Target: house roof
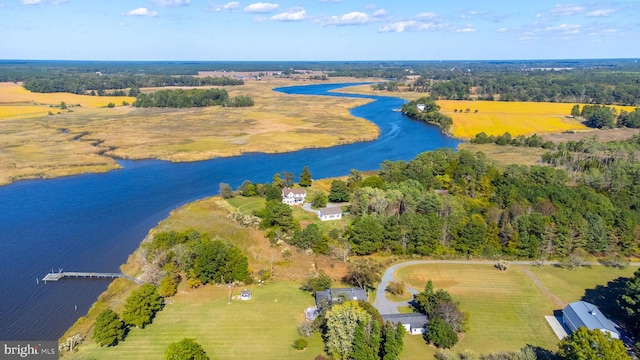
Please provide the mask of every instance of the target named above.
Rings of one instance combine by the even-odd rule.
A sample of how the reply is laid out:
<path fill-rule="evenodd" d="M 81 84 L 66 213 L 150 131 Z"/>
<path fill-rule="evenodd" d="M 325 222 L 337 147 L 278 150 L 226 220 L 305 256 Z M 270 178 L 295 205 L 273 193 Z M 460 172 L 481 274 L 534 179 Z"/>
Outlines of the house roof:
<path fill-rule="evenodd" d="M 418 328 L 425 327 L 427 323 L 428 319 L 424 314 L 416 313 L 406 313 L 404 314 L 387 314 L 381 315 L 382 319 L 386 322 L 388 321 L 395 324 L 399 322 L 403 324 L 409 324 L 411 328 Z"/>
<path fill-rule="evenodd" d="M 342 210 L 339 206 L 335 206 L 333 207 L 328 207 L 322 208 L 318 210 L 321 217 L 322 216 L 329 215 L 333 215 L 342 214 Z"/>
<path fill-rule="evenodd" d="M 285 187 L 282 191 L 285 196 L 289 194 L 289 193 L 293 193 L 295 195 L 306 195 L 306 189 L 302 188 L 296 188 Z"/>
<path fill-rule="evenodd" d="M 250 291 L 246 289 L 245 289 L 241 291 L 241 295 L 251 295 L 251 291 Z"/>
<path fill-rule="evenodd" d="M 316 296 L 316 304 L 318 304 L 324 300 L 331 302 L 337 300 L 341 294 L 345 294 L 347 300 L 367 300 L 367 294 L 365 290 L 361 288 L 336 288 L 320 291 L 316 291 L 315 298 Z"/>
<path fill-rule="evenodd" d="M 589 329 L 604 329 L 617 334 L 616 325 L 604 316 L 600 310 L 594 305 L 590 303 L 582 301 L 579 301 L 568 304 L 566 308 L 563 310 L 563 314 L 577 327 L 583 326 Z"/>

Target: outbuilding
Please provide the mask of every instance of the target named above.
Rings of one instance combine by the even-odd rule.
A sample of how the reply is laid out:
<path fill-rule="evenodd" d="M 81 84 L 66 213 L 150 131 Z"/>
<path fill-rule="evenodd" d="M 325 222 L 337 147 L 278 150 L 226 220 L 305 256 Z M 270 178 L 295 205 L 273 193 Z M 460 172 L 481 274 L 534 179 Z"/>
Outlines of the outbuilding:
<path fill-rule="evenodd" d="M 240 298 L 242 300 L 250 300 L 252 296 L 252 295 L 251 291 L 245 289 L 241 291 Z"/>
<path fill-rule="evenodd" d="M 604 333 L 609 333 L 613 338 L 618 339 L 620 338 L 620 334 L 615 323 L 605 317 L 598 308 L 598 307 L 590 303 L 582 301 L 579 301 L 568 304 L 566 308 L 562 312 L 562 318 L 563 322 L 572 333 L 581 326 L 591 330 L 598 329 Z"/>
<path fill-rule="evenodd" d="M 330 206 L 332 207 L 327 207 L 319 209 L 318 212 L 318 217 L 321 221 L 338 220 L 342 219 L 342 209 L 338 206 Z"/>
<path fill-rule="evenodd" d="M 427 321 L 427 317 L 423 314 L 417 313 L 405 313 L 403 314 L 385 314 L 381 315 L 381 316 L 385 323 L 390 322 L 394 324 L 401 323 L 407 332 L 412 335 L 420 335 L 425 334 L 426 330 Z"/>

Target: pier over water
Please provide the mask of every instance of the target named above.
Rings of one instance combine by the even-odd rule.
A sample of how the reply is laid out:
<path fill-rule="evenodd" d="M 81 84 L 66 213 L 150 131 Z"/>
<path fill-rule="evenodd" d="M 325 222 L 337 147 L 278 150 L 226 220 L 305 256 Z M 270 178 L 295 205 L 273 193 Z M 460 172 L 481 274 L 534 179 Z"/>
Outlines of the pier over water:
<path fill-rule="evenodd" d="M 140 284 L 145 283 L 141 280 L 121 273 L 108 273 L 86 272 L 66 272 L 60 271 L 56 273 L 54 272 L 49 273 L 44 277 L 42 279 L 45 283 L 49 281 L 57 281 L 63 278 L 123 278 L 128 279 Z"/>

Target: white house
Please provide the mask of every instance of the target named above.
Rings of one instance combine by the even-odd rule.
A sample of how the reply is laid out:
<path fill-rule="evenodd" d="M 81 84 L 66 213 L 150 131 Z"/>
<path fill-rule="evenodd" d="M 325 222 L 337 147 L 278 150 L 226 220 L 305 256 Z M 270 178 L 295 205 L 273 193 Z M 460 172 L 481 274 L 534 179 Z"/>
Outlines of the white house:
<path fill-rule="evenodd" d="M 285 187 L 282 191 L 282 199 L 283 197 L 282 203 L 290 205 L 299 205 L 304 203 L 306 196 L 306 190 L 303 188 L 293 188 Z"/>
<path fill-rule="evenodd" d="M 334 220 L 338 220 L 342 218 L 342 210 L 339 206 L 335 206 L 333 207 L 328 207 L 322 208 L 318 210 L 318 218 L 322 221 Z"/>
<path fill-rule="evenodd" d="M 566 308 L 562 312 L 562 319 L 564 323 L 572 332 L 581 326 L 591 330 L 598 329 L 604 333 L 609 333 L 613 338 L 618 339 L 620 338 L 620 333 L 618 332 L 616 324 L 606 318 L 596 306 L 590 303 L 582 301 L 579 301 L 568 304 Z"/>
<path fill-rule="evenodd" d="M 385 314 L 381 315 L 382 319 L 386 322 L 390 322 L 394 324 L 401 323 L 407 332 L 412 335 L 423 335 L 426 331 L 427 319 L 425 315 L 418 313 L 407 313 L 405 314 Z"/>
<path fill-rule="evenodd" d="M 417 104 L 417 107 L 418 111 L 423 112 L 425 108 L 425 104 Z"/>

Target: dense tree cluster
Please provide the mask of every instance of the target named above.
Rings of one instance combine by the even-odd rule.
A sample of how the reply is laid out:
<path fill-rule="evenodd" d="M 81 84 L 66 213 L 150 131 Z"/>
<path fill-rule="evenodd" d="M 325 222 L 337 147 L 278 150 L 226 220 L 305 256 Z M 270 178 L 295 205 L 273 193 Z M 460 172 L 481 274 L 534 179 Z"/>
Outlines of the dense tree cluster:
<path fill-rule="evenodd" d="M 64 92 L 79 94 L 88 94 L 93 90 L 99 95 L 109 95 L 124 96 L 130 94 L 123 89 L 150 87 L 185 86 L 217 86 L 244 85 L 243 80 L 226 77 L 207 77 L 201 78 L 190 76 L 170 76 L 130 74 L 124 74 L 110 75 L 98 73 L 87 73 L 81 74 L 60 72 L 41 76 L 28 78 L 23 83 L 23 87 L 29 91 L 41 93 Z M 117 92 L 109 92 L 109 90 L 122 90 Z"/>
<path fill-rule="evenodd" d="M 458 342 L 458 333 L 463 332 L 469 317 L 459 310 L 458 303 L 454 301 L 450 294 L 441 288 L 435 291 L 432 281 L 428 280 L 424 291 L 415 295 L 413 303 L 414 308 L 419 312 L 425 314 L 429 320 L 425 337 L 428 342 L 433 344 L 437 347 L 446 348 L 450 348 Z"/>
<path fill-rule="evenodd" d="M 169 344 L 165 351 L 165 360 L 208 360 L 209 358 L 204 350 L 201 345 L 196 342 L 195 339 L 184 338 L 183 340 Z"/>
<path fill-rule="evenodd" d="M 494 136 L 496 135 L 488 135 L 484 132 L 476 134 L 475 138 L 471 139 L 470 142 L 476 144 L 490 144 L 490 143 L 503 146 L 506 145 L 510 145 L 520 147 L 540 147 L 546 149 L 555 149 L 555 144 L 551 141 L 544 141 L 543 138 L 536 134 L 531 135 L 527 137 L 523 135 L 519 135 L 514 137 L 508 132 L 506 132 L 502 135 Z"/>
<path fill-rule="evenodd" d="M 572 116 L 580 116 L 585 119 L 588 126 L 596 128 L 606 128 L 623 127 L 636 128 L 640 127 L 640 108 L 636 108 L 631 112 L 627 112 L 626 110 L 622 110 L 618 113 L 615 107 L 610 107 L 602 105 L 584 105 L 581 111 L 580 109 L 580 105 L 575 105 L 571 112 Z"/>
<path fill-rule="evenodd" d="M 157 288 L 152 284 L 145 284 L 140 288 L 135 290 L 127 297 L 122 316 L 124 323 L 130 326 L 135 326 L 139 328 L 144 328 L 146 325 L 151 323 L 155 315 L 162 307 L 163 303 L 163 299 L 159 294 Z"/>
<path fill-rule="evenodd" d="M 107 309 L 99 314 L 94 324 L 93 339 L 99 346 L 114 346 L 124 339 L 125 331 L 125 325 L 117 313 L 110 309 Z"/>
<path fill-rule="evenodd" d="M 448 132 L 452 124 L 452 119 L 449 117 L 439 112 L 440 108 L 432 98 L 424 97 L 419 99 L 411 101 L 402 105 L 402 112 L 409 117 L 415 119 L 440 126 L 443 132 Z M 422 110 L 418 108 L 418 104 L 425 107 Z"/>
<path fill-rule="evenodd" d="M 152 107 L 185 108 L 214 106 L 218 105 L 234 107 L 253 106 L 253 100 L 246 96 L 236 96 L 235 98 L 229 99 L 227 92 L 223 89 L 190 89 L 188 90 L 180 89 L 174 90 L 163 90 L 147 94 L 139 92 L 132 106 L 145 108 Z"/>
<path fill-rule="evenodd" d="M 251 282 L 248 267 L 248 260 L 239 248 L 219 240 L 211 240 L 207 234 L 203 234 L 193 229 L 188 229 L 181 232 L 172 231 L 156 233 L 151 241 L 143 244 L 142 249 L 148 262 L 160 267 L 172 280 L 162 277 L 161 285 L 165 282 L 177 282 L 176 273 L 181 272 L 186 273 L 190 284 L 196 285 L 211 283 L 222 283 L 236 281 Z M 170 283 L 163 286 L 170 286 Z"/>

